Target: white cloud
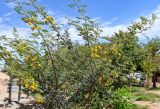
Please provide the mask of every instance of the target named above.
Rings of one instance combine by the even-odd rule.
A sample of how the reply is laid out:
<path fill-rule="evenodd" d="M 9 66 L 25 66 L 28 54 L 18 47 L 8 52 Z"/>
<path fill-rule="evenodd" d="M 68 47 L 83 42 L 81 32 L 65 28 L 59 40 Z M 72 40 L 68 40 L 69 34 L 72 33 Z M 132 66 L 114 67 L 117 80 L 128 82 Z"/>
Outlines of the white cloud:
<path fill-rule="evenodd" d="M 16 7 L 16 3 L 15 5 L 14 1 L 10 1 L 12 2 L 7 2 L 6 5 L 10 8 L 15 8 Z"/>
<path fill-rule="evenodd" d="M 93 19 L 93 20 L 99 23 L 100 25 L 101 23 L 102 29 L 103 31 L 102 36 L 107 36 L 111 37 L 114 33 L 119 31 L 120 30 L 127 30 L 127 28 L 132 22 L 131 20 L 129 24 L 127 20 L 125 23 L 116 25 L 114 26 L 112 26 L 113 22 L 116 22 L 118 19 L 118 17 L 114 17 L 108 21 L 102 21 L 100 17 L 96 17 L 94 18 Z M 160 23 L 160 19 L 158 19 L 152 27 L 152 29 L 147 31 L 146 34 L 148 36 L 151 38 L 152 37 L 156 37 L 154 36 L 160 34 L 160 26 L 159 28 Z M 75 28 L 71 28 L 70 27 L 69 32 L 71 36 L 72 41 L 76 41 L 83 42 L 83 41 L 82 37 L 78 36 L 78 33 Z M 53 13 L 55 17 L 56 21 L 57 22 L 63 24 L 67 24 L 67 20 L 64 15 L 59 16 L 55 15 L 55 13 L 51 11 L 50 10 L 51 15 Z M 150 15 L 145 15 L 145 17 L 150 17 L 151 15 L 152 13 L 159 14 L 158 15 L 160 18 L 160 4 L 157 8 L 150 13 Z M 146 40 L 144 36 L 140 35 L 140 39 L 141 41 Z M 137 19 L 133 19 L 133 21 L 138 21 L 140 20 L 138 17 Z"/>
<path fill-rule="evenodd" d="M 13 27 L 12 28 L 13 25 L 8 24 L 7 25 L 5 21 L 9 21 L 12 20 L 12 15 L 13 17 L 14 12 L 11 12 L 4 14 L 0 16 L 0 35 L 5 35 L 9 37 L 12 37 Z M 23 37 L 26 37 L 28 30 L 28 28 L 26 27 L 17 27 L 17 30 L 21 33 L 23 33 Z"/>
<path fill-rule="evenodd" d="M 160 16 L 160 5 L 156 8 L 158 9 L 156 9 L 152 12 L 154 13 L 158 16 L 156 17 L 159 17 L 155 22 L 152 27 L 151 30 L 146 33 L 149 37 L 154 37 L 159 35 L 160 38 L 160 18 L 159 20 Z"/>
<path fill-rule="evenodd" d="M 156 14 L 159 19 L 157 19 L 153 25 L 152 24 L 151 29 L 145 32 L 145 36 L 144 36 L 140 34 L 139 35 L 140 37 L 139 38 L 141 42 L 143 42 L 147 40 L 146 37 L 147 36 L 148 38 L 159 37 L 160 37 L 160 4 L 155 10 L 151 11 L 152 12 L 148 15 L 145 15 L 145 17 L 151 17 L 152 14 Z M 115 25 L 117 26 L 110 26 L 107 24 L 113 24 L 111 23 L 115 21 L 117 20 L 117 18 L 113 18 L 113 21 L 111 18 L 110 22 L 111 20 L 112 22 L 111 22 L 104 23 L 103 28 L 102 27 L 103 32 L 102 35 L 105 36 L 111 36 L 115 33 L 113 32 L 116 32 L 120 30 L 126 30 L 127 28 L 130 24 L 130 23 Z M 136 19 L 132 20 L 134 21 L 139 21 L 140 19 L 138 18 Z"/>
<path fill-rule="evenodd" d="M 65 16 L 61 16 L 63 15 L 59 16 L 55 16 L 55 21 L 60 24 L 66 25 L 68 22 L 68 21 Z"/>
<path fill-rule="evenodd" d="M 0 36 L 3 35 L 5 35 L 10 38 L 14 35 L 12 35 L 13 29 L 14 28 L 4 25 L 0 25 Z M 29 29 L 30 28 L 20 27 L 15 28 L 17 29 L 18 33 L 20 33 L 21 37 L 26 38 L 28 37 L 28 33 Z"/>
<path fill-rule="evenodd" d="M 157 10 L 156 8 L 153 12 L 156 14 L 160 14 L 160 5 L 158 5 Z"/>
<path fill-rule="evenodd" d="M 120 30 L 126 30 L 126 29 L 128 25 L 126 24 L 127 25 L 123 24 L 125 25 L 121 24 L 123 25 L 110 26 L 106 26 L 102 28 L 103 31 L 102 36 L 107 36 L 111 37 L 114 33 L 119 31 Z"/>
<path fill-rule="evenodd" d="M 130 24 L 130 22 L 129 24 L 127 20 L 126 23 L 122 24 L 120 24 L 112 26 L 113 22 L 116 22 L 118 19 L 118 17 L 115 17 L 111 19 L 110 20 L 105 22 L 106 21 L 101 21 L 101 18 L 95 17 L 97 18 L 93 18 L 94 21 L 98 21 L 98 23 L 102 24 L 102 28 L 103 32 L 102 35 L 105 36 L 112 36 L 114 33 L 119 31 L 120 30 L 126 30 L 127 28 Z M 10 36 L 12 32 L 12 28 L 6 25 L 2 24 L 3 20 L 2 22 L 2 17 L 8 17 L 13 15 L 12 11 L 11 13 L 6 14 L 1 17 L 0 18 L 0 34 L 6 34 Z M 155 35 L 159 35 L 160 33 L 160 19 L 158 19 L 152 27 L 152 29 L 147 32 L 146 33 L 147 36 L 151 37 L 155 37 Z M 60 23 L 63 24 L 67 24 L 67 21 L 64 15 L 62 15 L 58 16 L 56 13 L 51 10 L 48 10 L 49 15 L 51 15 L 55 17 L 55 21 Z M 79 34 L 78 33 L 75 28 L 71 27 L 69 30 L 69 32 L 71 36 L 72 41 L 78 41 L 82 42 L 83 41 L 81 37 L 77 35 Z M 151 16 L 152 13 L 153 13 L 157 14 L 160 18 L 160 5 L 154 10 L 153 10 L 151 14 L 150 15 L 146 15 L 146 17 Z M 24 33 L 27 37 L 28 28 L 23 27 L 19 27 L 20 33 Z M 141 35 L 140 40 L 144 40 L 146 38 L 142 36 Z M 138 21 L 139 18 L 135 19 L 132 21 Z M 11 5 L 13 5 L 12 3 Z M 9 18 L 8 20 L 10 20 Z"/>
<path fill-rule="evenodd" d="M 56 13 L 49 9 L 48 8 L 47 14 L 48 12 L 48 15 L 54 16 Z"/>
<path fill-rule="evenodd" d="M 79 43 L 83 43 L 84 42 L 81 36 L 78 36 L 78 32 L 75 28 L 71 27 L 69 30 L 70 36 L 71 36 L 71 40 L 74 42 L 78 41 Z"/>
<path fill-rule="evenodd" d="M 115 17 L 113 18 L 108 21 L 104 22 L 104 25 L 110 25 L 117 20 L 118 20 L 118 17 Z"/>
<path fill-rule="evenodd" d="M 5 21 L 11 21 L 12 19 L 10 18 L 14 18 L 13 17 L 15 13 L 16 12 L 8 12 L 8 13 L 1 15 L 0 16 L 0 24 L 4 24 Z"/>

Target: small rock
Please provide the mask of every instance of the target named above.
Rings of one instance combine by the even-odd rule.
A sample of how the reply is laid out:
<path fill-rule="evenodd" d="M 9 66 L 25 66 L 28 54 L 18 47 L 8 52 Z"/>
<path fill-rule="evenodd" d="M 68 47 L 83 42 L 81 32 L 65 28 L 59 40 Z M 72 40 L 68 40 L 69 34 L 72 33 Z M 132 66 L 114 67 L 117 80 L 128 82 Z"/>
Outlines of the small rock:
<path fill-rule="evenodd" d="M 0 107 L 3 107 L 4 106 L 4 102 L 0 102 Z"/>
<path fill-rule="evenodd" d="M 7 107 L 12 107 L 12 104 L 8 104 Z"/>

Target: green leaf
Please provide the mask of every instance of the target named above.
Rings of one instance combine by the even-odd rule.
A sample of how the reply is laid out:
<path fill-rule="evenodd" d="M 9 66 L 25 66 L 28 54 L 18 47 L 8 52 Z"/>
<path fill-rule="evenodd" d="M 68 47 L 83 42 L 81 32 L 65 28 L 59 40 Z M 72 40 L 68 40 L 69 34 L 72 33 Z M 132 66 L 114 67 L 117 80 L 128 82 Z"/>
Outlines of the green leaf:
<path fill-rule="evenodd" d="M 49 31 L 47 30 L 41 30 L 45 33 L 47 33 Z"/>
<path fill-rule="evenodd" d="M 37 31 L 36 33 L 32 33 L 32 35 L 36 37 L 40 35 L 39 34 Z"/>

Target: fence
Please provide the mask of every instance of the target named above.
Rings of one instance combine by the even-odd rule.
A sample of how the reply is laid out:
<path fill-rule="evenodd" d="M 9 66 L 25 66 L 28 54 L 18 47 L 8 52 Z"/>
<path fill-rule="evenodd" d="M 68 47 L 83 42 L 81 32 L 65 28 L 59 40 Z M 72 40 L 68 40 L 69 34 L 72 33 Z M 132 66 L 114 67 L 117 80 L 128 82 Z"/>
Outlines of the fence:
<path fill-rule="evenodd" d="M 12 93 L 14 93 L 18 91 L 17 101 L 20 101 L 21 97 L 21 84 L 18 85 L 18 86 L 13 82 L 13 78 L 14 77 L 10 76 L 9 83 L 7 89 L 8 95 L 9 93 L 8 98 L 8 104 L 11 104 L 12 100 Z"/>

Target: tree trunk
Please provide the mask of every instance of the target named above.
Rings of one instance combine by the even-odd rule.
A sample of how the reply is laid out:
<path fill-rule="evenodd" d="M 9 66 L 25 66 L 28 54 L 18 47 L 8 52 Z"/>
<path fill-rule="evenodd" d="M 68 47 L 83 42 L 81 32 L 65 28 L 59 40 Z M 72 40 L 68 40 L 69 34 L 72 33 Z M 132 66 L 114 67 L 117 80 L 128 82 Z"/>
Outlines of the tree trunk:
<path fill-rule="evenodd" d="M 145 87 L 149 88 L 150 84 L 150 78 L 148 74 L 147 77 L 147 86 Z"/>
<path fill-rule="evenodd" d="M 8 85 L 9 91 L 8 104 L 11 104 L 12 100 L 11 99 L 12 88 L 12 84 L 13 80 L 12 75 L 10 75 L 9 86 Z"/>
<path fill-rule="evenodd" d="M 153 84 L 153 88 L 156 88 L 156 82 L 157 78 L 156 73 L 153 73 L 152 80 Z"/>

